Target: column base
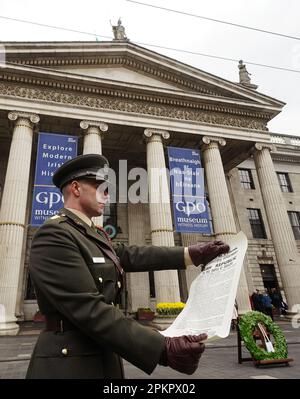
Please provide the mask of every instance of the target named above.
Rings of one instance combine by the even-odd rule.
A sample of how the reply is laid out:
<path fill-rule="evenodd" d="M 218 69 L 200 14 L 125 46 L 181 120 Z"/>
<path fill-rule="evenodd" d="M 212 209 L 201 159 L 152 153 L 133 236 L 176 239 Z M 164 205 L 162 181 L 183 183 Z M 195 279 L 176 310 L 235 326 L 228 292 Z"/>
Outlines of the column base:
<path fill-rule="evenodd" d="M 17 323 L 13 322 L 7 322 L 5 323 L 0 323 L 0 336 L 14 336 L 18 334 L 19 330 L 19 326 Z"/>

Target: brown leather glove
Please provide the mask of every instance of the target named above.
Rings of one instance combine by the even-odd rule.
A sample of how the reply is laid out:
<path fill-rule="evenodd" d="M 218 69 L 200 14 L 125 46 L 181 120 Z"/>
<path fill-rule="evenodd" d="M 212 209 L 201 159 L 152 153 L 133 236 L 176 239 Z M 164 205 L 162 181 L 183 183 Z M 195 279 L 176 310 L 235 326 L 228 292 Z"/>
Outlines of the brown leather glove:
<path fill-rule="evenodd" d="M 197 244 L 189 246 L 188 249 L 189 254 L 194 265 L 197 266 L 201 264 L 205 265 L 215 258 L 219 255 L 225 253 L 229 252 L 229 246 L 222 241 L 214 241 L 206 244 Z"/>
<path fill-rule="evenodd" d="M 207 334 L 201 334 L 197 336 L 193 335 L 191 336 L 169 337 L 165 337 L 165 347 L 160 357 L 159 364 L 164 366 L 168 366 L 182 373 L 190 375 L 194 373 L 198 367 L 198 365 L 201 355 L 205 349 L 205 345 L 200 342 L 207 338 Z"/>

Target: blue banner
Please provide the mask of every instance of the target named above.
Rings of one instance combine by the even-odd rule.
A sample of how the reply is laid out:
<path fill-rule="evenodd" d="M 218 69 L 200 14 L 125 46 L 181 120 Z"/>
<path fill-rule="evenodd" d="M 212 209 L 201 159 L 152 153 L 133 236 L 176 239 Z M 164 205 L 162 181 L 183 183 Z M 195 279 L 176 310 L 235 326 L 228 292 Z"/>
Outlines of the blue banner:
<path fill-rule="evenodd" d="M 31 217 L 31 226 L 39 226 L 43 224 L 45 220 L 54 215 L 63 207 L 63 202 L 62 195 L 59 189 L 53 185 L 52 180 L 53 175 L 56 170 L 67 161 L 77 156 L 77 148 L 78 138 L 75 136 L 63 135 L 47 133 L 39 133 L 35 176 Z"/>
<path fill-rule="evenodd" d="M 210 234 L 211 232 L 207 204 L 204 193 L 204 172 L 201 166 L 200 153 L 198 150 L 173 147 L 168 147 L 169 164 L 171 185 L 171 192 L 173 203 L 173 211 L 176 231 L 184 233 L 203 233 Z"/>

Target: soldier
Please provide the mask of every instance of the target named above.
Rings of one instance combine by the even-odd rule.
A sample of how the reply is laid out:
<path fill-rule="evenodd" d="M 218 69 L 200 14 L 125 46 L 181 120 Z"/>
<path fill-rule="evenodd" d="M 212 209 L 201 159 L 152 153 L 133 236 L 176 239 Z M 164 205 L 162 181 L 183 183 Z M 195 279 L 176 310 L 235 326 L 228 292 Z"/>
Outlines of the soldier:
<path fill-rule="evenodd" d="M 109 196 L 102 183 L 109 183 L 105 170 L 108 166 L 108 160 L 101 155 L 89 154 L 79 156 L 63 164 L 53 176 L 53 182 L 63 193 L 65 207 L 55 216 L 46 221 L 36 233 L 32 243 L 30 262 L 30 273 L 33 281 L 40 310 L 45 317 L 46 329 L 41 332 L 33 353 L 27 373 L 27 378 L 123 378 L 122 357 L 145 372 L 151 374 L 157 364 L 168 366 L 183 373 L 191 374 L 197 369 L 199 360 L 204 349 L 202 341 L 206 339 L 206 334 L 166 338 L 152 328 L 146 327 L 127 317 L 113 304 L 123 285 L 124 272 L 134 272 L 154 270 L 184 269 L 186 263 L 205 264 L 220 254 L 228 252 L 229 247 L 219 240 L 203 245 L 196 244 L 187 248 L 179 247 L 129 246 L 111 243 L 103 231 L 95 227 L 90 218 L 102 215 Z"/>

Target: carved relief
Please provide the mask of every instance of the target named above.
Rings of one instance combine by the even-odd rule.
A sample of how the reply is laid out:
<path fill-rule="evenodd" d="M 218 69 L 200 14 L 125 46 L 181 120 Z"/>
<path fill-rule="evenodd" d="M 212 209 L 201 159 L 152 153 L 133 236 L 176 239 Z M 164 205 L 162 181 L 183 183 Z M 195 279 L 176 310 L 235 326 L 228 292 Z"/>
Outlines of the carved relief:
<path fill-rule="evenodd" d="M 137 113 L 189 121 L 196 121 L 216 125 L 222 125 L 259 130 L 267 130 L 266 126 L 267 120 L 255 118 L 248 111 L 246 116 L 232 115 L 228 116 L 225 112 L 208 111 L 199 109 L 197 110 L 178 106 L 155 104 L 138 100 L 132 101 L 128 99 L 122 99 L 100 95 L 95 96 L 83 95 L 57 91 L 45 88 L 41 89 L 11 85 L 0 83 L 0 94 L 23 98 L 27 99 L 59 103 L 66 105 L 74 105 L 92 108 L 114 110 L 124 112 Z"/>

